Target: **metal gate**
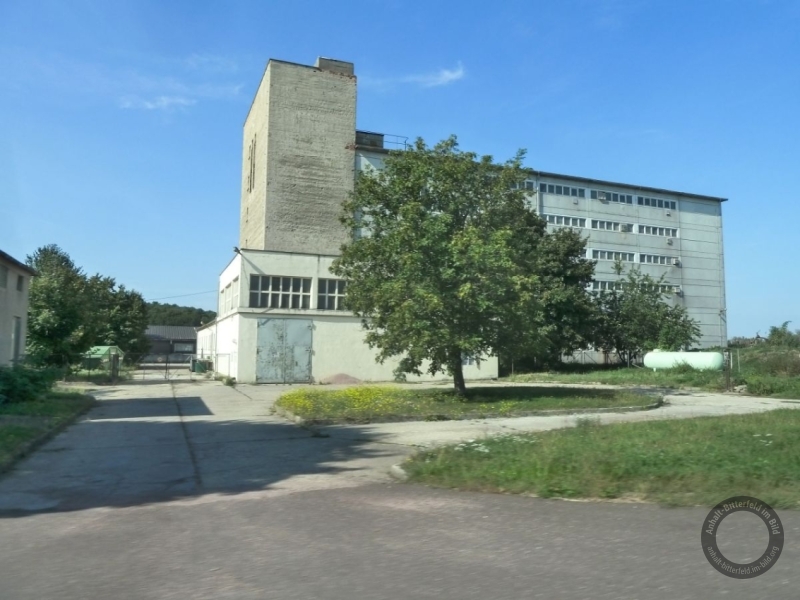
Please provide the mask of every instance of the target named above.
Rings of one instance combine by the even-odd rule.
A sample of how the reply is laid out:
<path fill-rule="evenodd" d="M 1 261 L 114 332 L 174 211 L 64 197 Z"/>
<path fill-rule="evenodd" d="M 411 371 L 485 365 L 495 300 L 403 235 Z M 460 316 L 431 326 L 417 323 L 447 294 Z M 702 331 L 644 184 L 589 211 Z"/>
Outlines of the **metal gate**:
<path fill-rule="evenodd" d="M 303 319 L 289 319 L 266 318 L 257 320 L 256 383 L 300 383 L 311 382 L 312 321 Z"/>

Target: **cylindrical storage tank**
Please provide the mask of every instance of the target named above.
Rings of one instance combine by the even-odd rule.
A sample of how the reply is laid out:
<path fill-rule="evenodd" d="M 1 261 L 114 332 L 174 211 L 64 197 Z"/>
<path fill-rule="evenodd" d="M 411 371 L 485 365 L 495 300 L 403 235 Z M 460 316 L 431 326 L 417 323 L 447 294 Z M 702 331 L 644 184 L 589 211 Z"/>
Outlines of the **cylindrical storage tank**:
<path fill-rule="evenodd" d="M 644 366 L 655 370 L 660 369 L 668 369 L 677 367 L 683 364 L 687 364 L 692 367 L 699 370 L 722 370 L 724 363 L 724 358 L 722 354 L 718 352 L 659 352 L 652 352 L 646 353 L 644 357 Z"/>

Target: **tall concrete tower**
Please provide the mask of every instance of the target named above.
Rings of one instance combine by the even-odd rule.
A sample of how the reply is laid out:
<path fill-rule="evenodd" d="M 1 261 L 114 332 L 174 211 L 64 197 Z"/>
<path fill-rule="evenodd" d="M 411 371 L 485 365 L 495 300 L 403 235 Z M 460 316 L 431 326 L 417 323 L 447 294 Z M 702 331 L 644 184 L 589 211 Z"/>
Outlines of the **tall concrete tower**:
<path fill-rule="evenodd" d="M 330 255 L 337 255 L 348 234 L 338 222 L 342 203 L 353 189 L 355 162 L 356 79 L 352 63 L 318 57 L 314 67 L 270 59 L 244 124 L 240 232 L 239 247 L 251 249 Z"/>

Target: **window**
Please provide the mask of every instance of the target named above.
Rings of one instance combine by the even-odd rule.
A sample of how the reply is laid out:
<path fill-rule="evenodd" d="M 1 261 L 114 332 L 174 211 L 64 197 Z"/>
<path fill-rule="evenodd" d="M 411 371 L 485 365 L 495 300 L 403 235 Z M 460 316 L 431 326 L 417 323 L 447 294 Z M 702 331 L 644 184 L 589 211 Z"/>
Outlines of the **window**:
<path fill-rule="evenodd" d="M 238 309 L 239 305 L 239 279 L 238 277 L 233 280 L 232 285 L 232 309 Z"/>
<path fill-rule="evenodd" d="M 327 310 L 344 310 L 344 299 L 346 287 L 346 281 L 335 279 L 324 279 L 320 278 L 318 286 L 318 293 L 317 308 Z"/>
<path fill-rule="evenodd" d="M 535 191 L 535 182 L 531 180 L 526 180 L 522 182 L 518 183 L 511 184 L 513 189 L 522 189 L 528 191 Z"/>
<path fill-rule="evenodd" d="M 567 186 L 557 185 L 544 183 L 540 183 L 539 190 L 543 193 L 568 196 L 572 197 L 585 198 L 585 188 L 578 188 Z"/>
<path fill-rule="evenodd" d="M 543 216 L 549 224 L 564 226 L 577 227 L 584 228 L 586 223 L 586 218 L 572 217 L 568 216 L 547 214 Z"/>
<path fill-rule="evenodd" d="M 591 190 L 591 199 L 593 199 L 610 202 L 629 204 L 633 205 L 633 195 L 623 194 L 614 192 L 598 190 Z"/>
<path fill-rule="evenodd" d="M 648 197 L 638 196 L 637 199 L 638 205 L 643 206 L 647 206 L 659 208 L 664 208 L 674 210 L 676 209 L 676 202 L 672 201 Z"/>
<path fill-rule="evenodd" d="M 474 356 L 470 355 L 462 355 L 462 366 L 470 366 L 478 364 Z"/>
<path fill-rule="evenodd" d="M 225 300 L 226 302 L 225 295 L 226 291 L 224 287 L 220 290 L 219 307 L 218 313 L 222 315 L 225 311 Z"/>
<path fill-rule="evenodd" d="M 225 300 L 224 307 L 224 312 L 229 312 L 231 309 L 232 299 L 232 295 L 231 284 L 228 284 L 225 289 L 224 296 Z"/>
<path fill-rule="evenodd" d="M 678 234 L 678 230 L 673 228 L 656 227 L 654 226 L 639 225 L 639 233 L 642 234 L 676 238 Z"/>
<path fill-rule="evenodd" d="M 615 261 L 618 260 L 626 262 L 635 262 L 635 256 L 633 253 L 608 251 L 604 250 L 592 250 L 592 258 L 600 260 L 611 260 Z"/>
<path fill-rule="evenodd" d="M 622 288 L 622 282 L 618 281 L 592 281 L 592 290 L 596 291 L 600 291 L 619 290 Z"/>
<path fill-rule="evenodd" d="M 0 265 L 0 288 L 7 288 L 7 283 L 9 270 L 6 265 Z"/>
<path fill-rule="evenodd" d="M 679 259 L 675 257 L 660 255 L 640 254 L 640 263 L 649 264 L 670 265 L 678 263 Z"/>
<path fill-rule="evenodd" d="M 591 228 L 601 230 L 623 232 L 629 232 L 633 230 L 633 224 L 615 222 L 596 220 L 591 220 Z"/>
<path fill-rule="evenodd" d="M 250 144 L 248 152 L 248 171 L 247 186 L 248 192 L 252 192 L 255 186 L 256 157 L 257 156 L 256 145 L 256 137 L 255 134 Z"/>
<path fill-rule="evenodd" d="M 260 275 L 251 275 L 250 282 L 249 308 L 301 308 L 306 309 L 310 308 L 311 286 L 311 279 L 307 278 Z"/>

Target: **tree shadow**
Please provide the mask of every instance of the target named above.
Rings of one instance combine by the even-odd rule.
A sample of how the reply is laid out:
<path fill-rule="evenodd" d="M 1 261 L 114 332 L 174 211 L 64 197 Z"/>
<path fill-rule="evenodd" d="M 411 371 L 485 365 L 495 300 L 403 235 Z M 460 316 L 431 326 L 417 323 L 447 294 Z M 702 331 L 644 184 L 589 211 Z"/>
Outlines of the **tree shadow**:
<path fill-rule="evenodd" d="M 386 470 L 397 450 L 377 444 L 377 434 L 364 433 L 355 439 L 323 437 L 311 431 L 273 417 L 253 415 L 248 418 L 215 419 L 201 397 L 182 397 L 177 404 L 173 398 L 151 398 L 131 400 L 104 400 L 82 420 L 67 429 L 17 465 L 0 479 L 0 518 L 21 517 L 42 512 L 61 512 L 103 507 L 124 507 L 196 498 L 209 494 L 231 495 L 290 486 L 289 480 L 307 482 L 314 479 L 349 474 L 360 477 L 376 466 L 370 462 L 385 456 Z M 265 413 L 269 410 L 262 402 L 261 410 Z M 255 403 L 253 409 L 257 414 L 260 404 Z"/>

